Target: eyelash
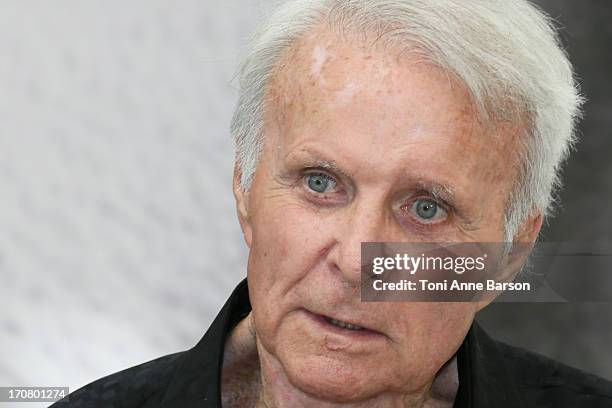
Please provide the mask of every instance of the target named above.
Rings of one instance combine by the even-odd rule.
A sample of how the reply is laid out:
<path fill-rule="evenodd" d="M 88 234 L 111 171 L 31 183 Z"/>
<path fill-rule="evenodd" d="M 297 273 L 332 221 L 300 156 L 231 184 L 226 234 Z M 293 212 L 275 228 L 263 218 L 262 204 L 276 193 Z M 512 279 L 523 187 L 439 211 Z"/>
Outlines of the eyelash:
<path fill-rule="evenodd" d="M 332 182 L 337 184 L 338 183 L 336 179 L 332 176 L 326 173 L 319 171 L 307 171 L 309 172 L 305 172 L 302 178 L 304 178 L 304 179 L 309 176 L 320 176 Z"/>
<path fill-rule="evenodd" d="M 301 183 L 306 189 L 310 193 L 319 197 L 322 197 L 326 195 L 331 193 L 317 193 L 308 188 L 307 184 L 308 182 L 308 177 L 313 176 L 319 176 L 324 178 L 332 183 L 337 187 L 340 183 L 336 178 L 327 173 L 320 170 L 315 170 L 317 169 L 312 170 L 306 169 L 302 174 L 300 178 Z"/>

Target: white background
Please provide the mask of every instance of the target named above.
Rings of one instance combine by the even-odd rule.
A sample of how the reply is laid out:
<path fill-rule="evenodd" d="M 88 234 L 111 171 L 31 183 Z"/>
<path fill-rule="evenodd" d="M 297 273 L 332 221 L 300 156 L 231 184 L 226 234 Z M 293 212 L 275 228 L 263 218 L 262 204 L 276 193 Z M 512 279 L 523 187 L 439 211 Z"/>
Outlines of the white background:
<path fill-rule="evenodd" d="M 236 218 L 231 187 L 233 147 L 228 128 L 236 96 L 234 76 L 240 52 L 265 7 L 252 1 L 67 1 L 3 1 L 0 5 L 0 283 L 0 385 L 60 385 L 75 388 L 101 376 L 156 357 L 191 347 L 197 342 L 236 283 L 245 276 L 246 252 Z"/>

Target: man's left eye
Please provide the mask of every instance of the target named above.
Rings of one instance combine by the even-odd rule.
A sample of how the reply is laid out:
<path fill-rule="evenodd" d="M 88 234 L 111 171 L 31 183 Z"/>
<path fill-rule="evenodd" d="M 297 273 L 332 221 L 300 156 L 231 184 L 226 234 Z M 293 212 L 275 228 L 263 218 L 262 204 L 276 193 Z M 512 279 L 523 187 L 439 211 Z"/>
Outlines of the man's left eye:
<path fill-rule="evenodd" d="M 309 189 L 315 192 L 320 194 L 328 192 L 336 187 L 336 182 L 332 178 L 325 174 L 307 174 L 306 177 L 306 181 Z"/>
<path fill-rule="evenodd" d="M 414 216 L 421 220 L 429 223 L 437 221 L 446 217 L 446 212 L 436 201 L 429 199 L 417 199 L 412 205 L 411 209 Z"/>

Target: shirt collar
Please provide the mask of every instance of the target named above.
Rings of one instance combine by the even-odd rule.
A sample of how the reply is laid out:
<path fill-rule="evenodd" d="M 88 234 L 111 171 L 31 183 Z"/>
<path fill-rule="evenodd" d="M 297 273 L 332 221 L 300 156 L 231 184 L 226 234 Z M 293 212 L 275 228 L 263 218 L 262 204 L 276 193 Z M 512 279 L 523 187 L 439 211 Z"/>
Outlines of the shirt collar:
<path fill-rule="evenodd" d="M 491 339 L 488 335 L 477 323 L 473 322 L 467 335 L 457 353 L 459 377 L 459 387 L 455 401 L 454 408 L 483 408 L 487 407 L 510 408 L 524 408 L 525 404 L 522 400 L 514 379 L 509 372 L 504 357 L 495 340 Z"/>

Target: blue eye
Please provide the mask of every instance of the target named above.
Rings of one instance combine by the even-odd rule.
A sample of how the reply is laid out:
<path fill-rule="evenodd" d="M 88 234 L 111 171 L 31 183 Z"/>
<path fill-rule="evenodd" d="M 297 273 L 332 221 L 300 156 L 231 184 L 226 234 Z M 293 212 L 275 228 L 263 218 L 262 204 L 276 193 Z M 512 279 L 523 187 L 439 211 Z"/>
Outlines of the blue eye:
<path fill-rule="evenodd" d="M 434 201 L 427 199 L 418 199 L 413 205 L 413 210 L 420 219 L 427 220 L 432 220 L 437 216 L 444 215 L 444 210 Z"/>
<path fill-rule="evenodd" d="M 330 177 L 324 174 L 311 174 L 306 176 L 307 180 L 308 187 L 313 191 L 317 193 L 323 193 L 327 192 L 329 187 L 333 188 L 336 184 L 334 180 Z"/>

